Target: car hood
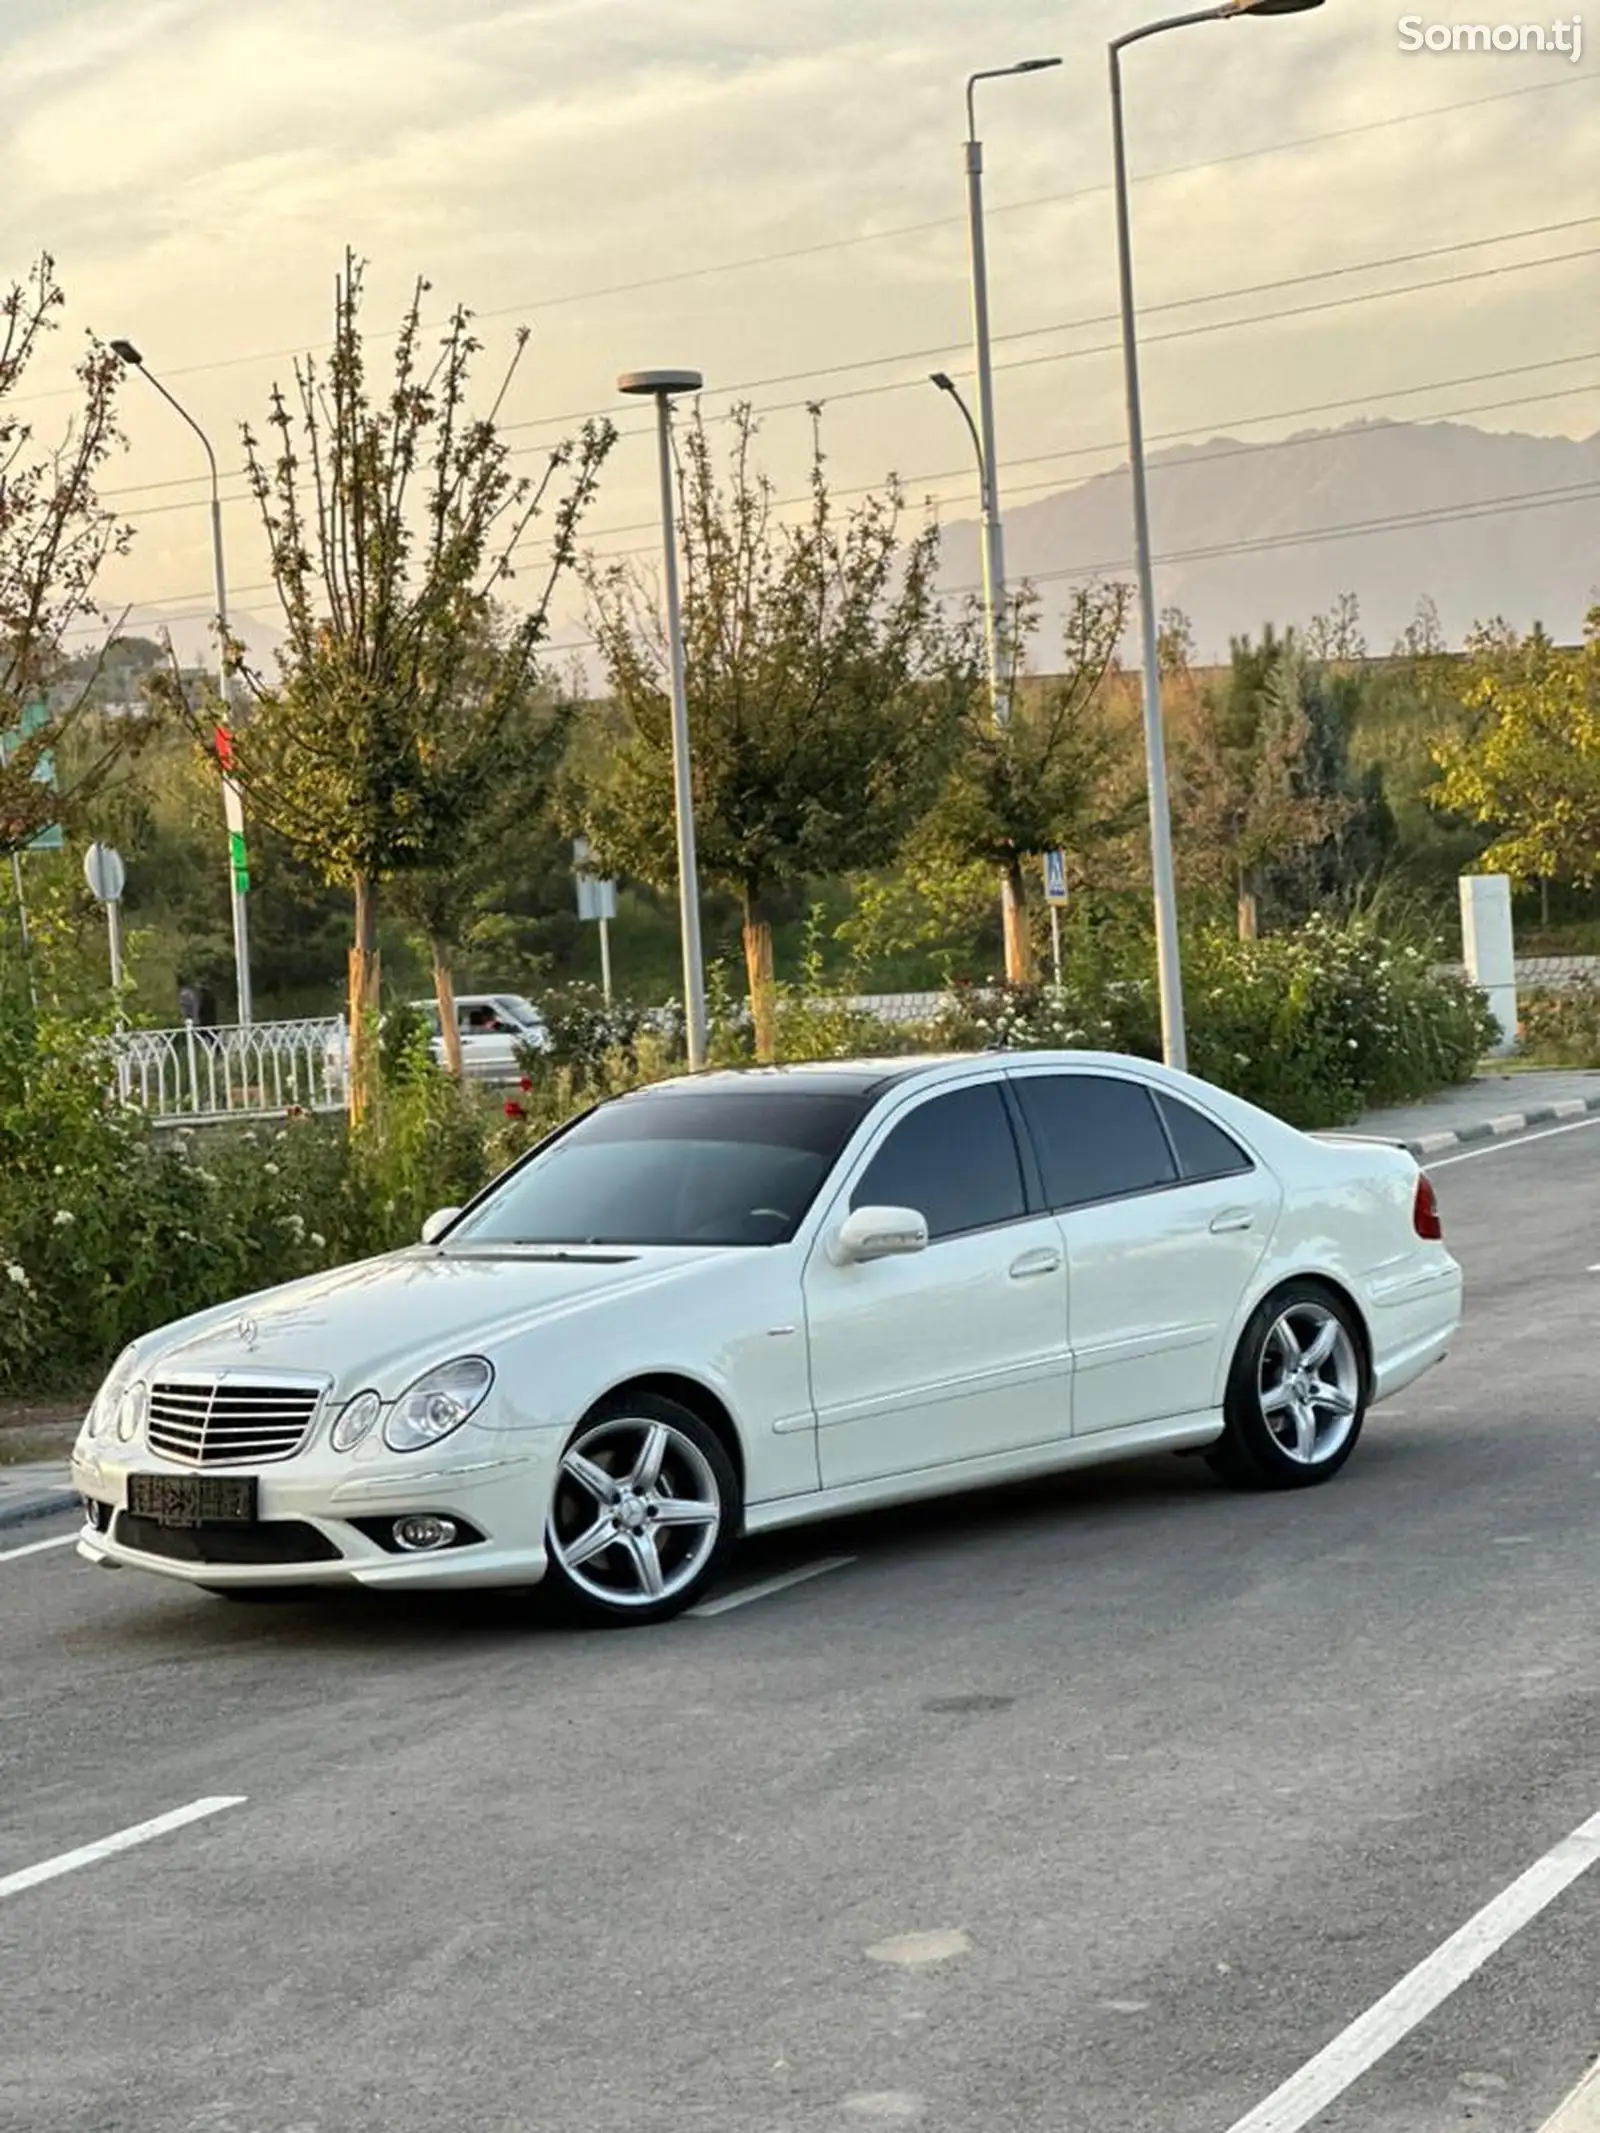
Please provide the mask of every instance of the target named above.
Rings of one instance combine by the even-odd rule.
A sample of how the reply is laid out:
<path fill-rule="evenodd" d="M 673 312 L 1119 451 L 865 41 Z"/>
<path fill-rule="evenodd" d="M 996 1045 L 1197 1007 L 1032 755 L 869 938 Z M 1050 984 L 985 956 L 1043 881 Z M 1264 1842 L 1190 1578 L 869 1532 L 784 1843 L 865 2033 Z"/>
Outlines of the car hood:
<path fill-rule="evenodd" d="M 327 1373 L 341 1389 L 370 1384 L 385 1392 L 398 1391 L 411 1374 L 458 1354 L 487 1351 L 538 1323 L 584 1312 L 614 1297 L 686 1278 L 727 1254 L 710 1249 L 642 1247 L 558 1255 L 553 1248 L 506 1248 L 476 1250 L 416 1248 L 340 1268 L 221 1307 L 175 1325 L 139 1344 L 140 1372 L 237 1370 Z"/>

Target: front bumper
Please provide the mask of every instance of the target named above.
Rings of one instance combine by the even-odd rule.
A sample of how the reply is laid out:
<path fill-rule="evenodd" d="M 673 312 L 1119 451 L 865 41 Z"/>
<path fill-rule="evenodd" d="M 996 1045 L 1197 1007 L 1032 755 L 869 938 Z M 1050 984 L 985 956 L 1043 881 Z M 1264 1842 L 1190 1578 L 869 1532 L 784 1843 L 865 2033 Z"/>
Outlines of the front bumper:
<path fill-rule="evenodd" d="M 545 1517 L 557 1447 L 535 1444 L 507 1452 L 505 1437 L 483 1434 L 473 1443 L 452 1438 L 435 1458 L 397 1456 L 354 1473 L 351 1461 L 322 1450 L 254 1468 L 180 1466 L 139 1450 L 115 1456 L 93 1446 L 72 1458 L 71 1482 L 91 1512 L 77 1541 L 81 1558 L 108 1567 L 129 1567 L 205 1587 L 339 1587 L 475 1589 L 534 1585 L 545 1574 Z M 253 1526 L 177 1528 L 165 1554 L 163 1530 L 128 1514 L 128 1480 L 135 1473 L 175 1476 L 199 1472 L 218 1477 L 254 1474 L 258 1484 L 258 1519 Z M 448 1517 L 482 1537 L 426 1553 L 401 1553 L 374 1536 L 399 1518 L 424 1514 Z M 284 1560 L 311 1550 L 317 1559 Z"/>

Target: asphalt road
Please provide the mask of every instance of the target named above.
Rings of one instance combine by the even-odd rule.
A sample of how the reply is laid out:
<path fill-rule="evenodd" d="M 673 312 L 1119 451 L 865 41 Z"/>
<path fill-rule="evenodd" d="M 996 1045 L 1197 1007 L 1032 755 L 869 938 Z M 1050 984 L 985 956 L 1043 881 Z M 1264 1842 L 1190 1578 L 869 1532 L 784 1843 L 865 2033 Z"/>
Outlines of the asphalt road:
<path fill-rule="evenodd" d="M 246 1610 L 78 1564 L 69 1547 L 0 1559 L 0 1878 L 201 1799 L 240 1800 L 143 1846 L 0 1898 L 0 2126 L 8 2133 L 816 2133 L 889 2124 L 945 2133 L 1226 2133 L 1600 1805 L 1596 1336 L 1600 1121 L 1437 1165 L 1448 1238 L 1468 1268 L 1469 1329 L 1444 1369 L 1374 1418 L 1349 1470 L 1325 1490 L 1256 1500 L 1222 1491 L 1198 1461 L 1167 1459 L 950 1506 L 830 1527 L 747 1553 L 734 1585 L 831 1556 L 850 1565 L 721 1614 L 639 1634 L 573 1633 L 507 1603 L 342 1602 Z M 1311 2121 L 1323 2133 L 1534 2133 L 1600 2048 L 1600 1869 L 1581 1875 Z"/>

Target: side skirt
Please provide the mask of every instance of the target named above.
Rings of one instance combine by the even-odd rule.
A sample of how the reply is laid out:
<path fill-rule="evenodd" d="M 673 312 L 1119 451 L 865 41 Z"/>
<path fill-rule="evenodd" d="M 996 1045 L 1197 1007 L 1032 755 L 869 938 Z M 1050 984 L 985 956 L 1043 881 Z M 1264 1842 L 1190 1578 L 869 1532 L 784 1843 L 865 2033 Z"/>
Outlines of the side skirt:
<path fill-rule="evenodd" d="M 754 1534 L 881 1506 L 955 1494 L 1154 1453 L 1204 1449 L 1221 1437 L 1223 1425 L 1220 1411 L 1205 1412 L 1057 1442 L 990 1459 L 975 1459 L 904 1472 L 870 1481 L 747 1506 L 743 1531 Z"/>

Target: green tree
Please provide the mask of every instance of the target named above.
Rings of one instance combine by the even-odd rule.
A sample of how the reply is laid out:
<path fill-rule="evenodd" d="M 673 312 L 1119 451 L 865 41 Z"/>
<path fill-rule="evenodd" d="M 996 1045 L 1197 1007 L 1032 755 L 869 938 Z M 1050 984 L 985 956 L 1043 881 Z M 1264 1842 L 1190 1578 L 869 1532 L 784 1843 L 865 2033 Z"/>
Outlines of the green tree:
<path fill-rule="evenodd" d="M 1252 938 L 1258 929 L 1260 900 L 1269 887 L 1308 869 L 1308 855 L 1321 853 L 1345 833 L 1360 803 L 1348 770 L 1348 731 L 1326 669 L 1306 657 L 1293 630 L 1280 637 L 1269 624 L 1258 643 L 1247 637 L 1233 639 L 1227 685 L 1196 692 L 1187 729 L 1176 750 L 1180 843 L 1185 875 L 1198 886 L 1231 893 L 1236 903 L 1240 938 Z"/>
<path fill-rule="evenodd" d="M 65 298 L 49 254 L 0 295 L 0 856 L 19 852 L 53 824 L 75 822 L 103 785 L 138 732 L 86 718 L 98 663 L 73 676 L 69 638 L 85 624 L 100 621 L 94 590 L 104 562 L 127 551 L 132 531 L 99 499 L 96 484 L 106 464 L 122 446 L 114 405 L 121 366 L 109 350 L 93 339 L 75 369 L 79 406 L 63 437 L 53 445 L 38 438 L 22 408 L 21 388 L 50 333 L 57 330 Z"/>
<path fill-rule="evenodd" d="M 935 586 L 939 534 L 931 524 L 902 546 L 900 497 L 893 485 L 841 518 L 830 496 L 818 426 L 814 428 L 808 515 L 796 525 L 779 524 L 772 484 L 753 464 L 756 424 L 748 407 L 734 410 L 726 488 L 699 413 L 685 435 L 682 457 L 685 652 L 698 858 L 704 877 L 738 898 L 759 1057 L 771 1058 L 775 1034 L 769 897 L 804 880 L 889 861 L 929 802 L 978 679 L 971 631 L 945 622 Z M 611 768 L 582 798 L 582 822 L 607 865 L 661 888 L 676 871 L 669 662 L 664 623 L 653 592 L 637 573 L 617 564 L 589 574 L 599 650 L 627 732 Z"/>
<path fill-rule="evenodd" d="M 1068 852 L 1082 882 L 1093 880 L 1096 855 L 1127 831 L 1143 803 L 1142 775 L 1131 778 L 1124 738 L 1108 714 L 1104 688 L 1127 624 L 1131 594 L 1126 586 L 1094 584 L 1074 592 L 1064 627 L 1061 671 L 1012 686 L 1010 717 L 1004 726 L 994 725 L 987 701 L 969 697 L 965 733 L 921 838 L 931 852 L 962 868 L 984 861 L 1004 874 L 1019 918 L 1020 982 L 1033 977 L 1033 941 L 1028 919 L 1027 862 L 1058 846 Z M 1015 635 L 1020 648 L 1032 632 L 1032 615 L 1025 608 Z"/>
<path fill-rule="evenodd" d="M 525 840 L 528 828 L 548 827 L 551 794 L 568 738 L 574 706 L 552 694 L 530 675 L 501 732 L 497 763 L 475 808 L 468 836 L 434 865 L 410 868 L 396 875 L 391 898 L 397 912 L 418 934 L 430 961 L 446 1065 L 459 1078 L 463 1066 L 455 1002 L 454 968 L 461 954 L 483 944 L 483 925 L 504 910 L 508 889 L 506 854 Z M 459 694 L 440 705 L 439 743 L 447 756 L 471 748 L 480 695 L 499 650 L 492 639 L 485 643 Z"/>
<path fill-rule="evenodd" d="M 487 412 L 471 412 L 472 363 L 481 350 L 465 308 L 454 311 L 432 361 L 423 355 L 420 280 L 399 329 L 387 391 L 371 384 L 361 326 L 362 266 L 349 256 L 337 290 L 333 350 L 325 368 L 310 356 L 296 364 L 294 406 L 275 388 L 270 423 L 277 440 L 273 459 L 247 427 L 243 445 L 288 632 L 275 682 L 248 674 L 255 705 L 233 740 L 237 773 L 255 808 L 321 876 L 352 894 L 355 932 L 349 965 L 352 1115 L 367 1109 L 372 1082 L 368 1029 L 378 1000 L 377 925 L 381 890 L 406 874 L 449 872 L 498 806 L 508 737 L 525 703 L 553 592 L 574 563 L 577 531 L 614 432 L 596 424 L 549 453 L 538 474 L 516 474 L 500 415 L 528 339 L 524 328 Z M 491 603 L 513 577 L 515 559 L 564 476 L 541 578 L 518 619 L 504 622 Z"/>
<path fill-rule="evenodd" d="M 1443 777 L 1428 795 L 1433 805 L 1489 829 L 1494 838 L 1480 858 L 1484 870 L 1506 873 L 1516 885 L 1551 882 L 1589 889 L 1600 879 L 1600 610 L 1599 605 L 1589 613 L 1583 647 L 1574 651 L 1556 646 L 1539 626 L 1524 638 L 1500 622 L 1478 631 L 1470 642 L 1461 695 L 1468 729 L 1438 742 L 1433 754 Z"/>

